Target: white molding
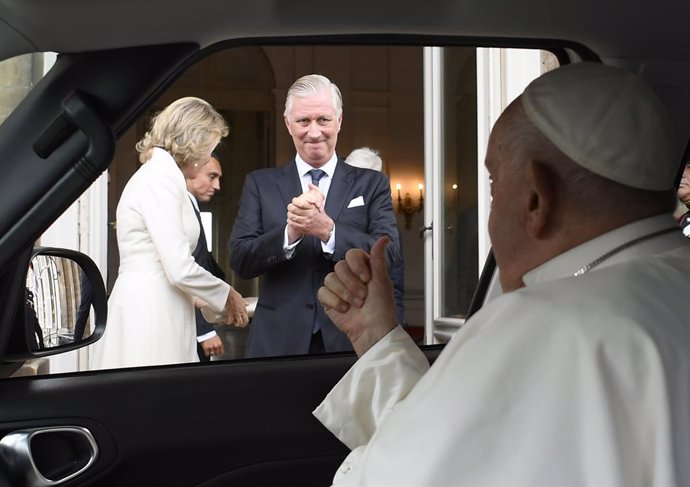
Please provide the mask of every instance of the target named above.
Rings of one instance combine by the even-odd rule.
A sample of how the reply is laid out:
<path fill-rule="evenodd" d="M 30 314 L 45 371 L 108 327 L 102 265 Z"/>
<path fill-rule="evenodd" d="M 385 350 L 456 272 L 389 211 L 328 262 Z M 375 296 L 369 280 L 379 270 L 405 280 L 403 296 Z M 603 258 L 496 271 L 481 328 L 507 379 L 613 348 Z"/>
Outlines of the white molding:
<path fill-rule="evenodd" d="M 437 188 L 442 188 L 441 182 L 443 177 L 444 142 L 443 133 L 444 112 L 443 107 L 443 47 L 424 47 L 423 54 L 424 98 L 424 157 L 425 189 L 424 226 L 434 226 L 433 230 L 424 232 L 424 285 L 425 295 L 424 344 L 434 344 L 434 323 L 437 312 L 441 306 L 440 293 L 435 291 L 441 288 L 442 262 L 433 258 L 434 255 L 442 255 L 441 238 L 437 238 L 437 228 L 442 220 L 441 200 L 436 195 Z"/>
<path fill-rule="evenodd" d="M 477 48 L 477 114 L 478 214 L 479 241 L 478 250 L 479 274 L 481 272 L 491 247 L 488 232 L 488 220 L 491 202 L 489 177 L 484 164 L 490 131 L 503 110 L 519 95 L 530 82 L 542 73 L 541 51 L 530 49 Z"/>

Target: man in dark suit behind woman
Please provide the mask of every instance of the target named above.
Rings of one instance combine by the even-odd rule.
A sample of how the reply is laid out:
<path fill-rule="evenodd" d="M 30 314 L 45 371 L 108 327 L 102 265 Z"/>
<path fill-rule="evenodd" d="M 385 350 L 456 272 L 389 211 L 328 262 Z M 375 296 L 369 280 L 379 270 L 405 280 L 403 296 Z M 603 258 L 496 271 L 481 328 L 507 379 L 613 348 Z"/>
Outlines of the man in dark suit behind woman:
<path fill-rule="evenodd" d="M 324 76 L 313 74 L 298 79 L 288 90 L 283 118 L 295 145 L 297 155 L 284 166 L 253 171 L 246 178 L 240 201 L 240 207 L 229 242 L 231 266 L 245 280 L 261 276 L 258 301 L 250 329 L 246 356 L 251 357 L 353 350 L 350 341 L 327 317 L 316 296 L 326 276 L 351 247 L 369 250 L 378 237 L 386 235 L 392 238 L 388 256 L 391 262 L 399 256 L 399 246 L 388 178 L 377 171 L 349 166 L 334 152 L 342 120 L 342 98 L 338 87 Z"/>
<path fill-rule="evenodd" d="M 222 175 L 222 169 L 217 154 L 213 153 L 209 162 L 200 171 L 195 179 L 186 179 L 187 189 L 190 195 L 200 227 L 199 239 L 197 245 L 192 254 L 196 262 L 202 267 L 220 279 L 224 280 L 226 275 L 214 259 L 208 247 L 204 229 L 200 215 L 199 202 L 208 203 L 214 195 L 216 191 L 220 190 L 220 179 Z M 224 346 L 213 325 L 204 318 L 200 309 L 196 309 L 197 351 L 200 361 L 205 362 L 210 361 L 211 356 L 218 356 L 224 354 Z"/>

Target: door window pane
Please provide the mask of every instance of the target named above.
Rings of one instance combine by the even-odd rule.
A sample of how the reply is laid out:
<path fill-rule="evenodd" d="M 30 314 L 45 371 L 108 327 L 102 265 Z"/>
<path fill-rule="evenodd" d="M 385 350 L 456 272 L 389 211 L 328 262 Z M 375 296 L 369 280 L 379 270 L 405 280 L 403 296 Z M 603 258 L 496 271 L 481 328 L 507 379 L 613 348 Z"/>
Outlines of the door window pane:
<path fill-rule="evenodd" d="M 477 282 L 478 263 L 477 252 L 478 223 L 477 210 L 477 93 L 476 48 L 445 48 L 443 58 L 444 136 L 443 181 L 438 186 L 442 203 L 441 223 L 435 235 L 442 239 L 443 257 L 443 288 L 440 315 L 452 318 L 464 318 Z"/>

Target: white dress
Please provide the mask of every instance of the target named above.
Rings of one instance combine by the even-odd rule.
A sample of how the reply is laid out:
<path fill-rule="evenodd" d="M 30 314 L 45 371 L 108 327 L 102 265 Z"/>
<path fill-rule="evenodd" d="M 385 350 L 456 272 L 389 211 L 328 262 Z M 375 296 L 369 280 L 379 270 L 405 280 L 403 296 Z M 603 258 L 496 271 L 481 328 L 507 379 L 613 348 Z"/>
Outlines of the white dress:
<path fill-rule="evenodd" d="M 230 286 L 197 265 L 191 254 L 197 243 L 199 232 L 199 224 L 187 193 L 184 176 L 173 159 L 166 151 L 156 148 L 151 158 L 134 174 L 125 187 L 117 208 L 117 236 L 120 258 L 119 273 L 108 302 L 108 316 L 105 334 L 91 349 L 90 369 L 101 369 L 192 362 L 197 361 L 195 317 L 193 295 L 206 302 L 210 311 L 218 314 L 223 310 Z"/>

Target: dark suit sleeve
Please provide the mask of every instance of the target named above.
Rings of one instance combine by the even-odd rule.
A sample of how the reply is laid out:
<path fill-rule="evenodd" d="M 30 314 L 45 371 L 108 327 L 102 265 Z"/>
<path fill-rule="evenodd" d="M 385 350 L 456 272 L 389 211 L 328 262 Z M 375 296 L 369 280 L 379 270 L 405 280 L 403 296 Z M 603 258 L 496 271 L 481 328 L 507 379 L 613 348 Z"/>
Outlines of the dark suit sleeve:
<path fill-rule="evenodd" d="M 198 263 L 204 268 L 213 274 L 214 276 L 224 280 L 225 276 L 223 271 L 213 258 L 211 254 L 204 246 L 205 251 L 199 258 L 195 257 Z M 196 333 L 197 337 L 216 330 L 213 325 L 210 323 L 203 317 L 201 310 L 197 309 L 195 310 L 196 320 Z"/>
<path fill-rule="evenodd" d="M 242 279 L 249 279 L 262 275 L 276 265 L 286 260 L 283 248 L 285 226 L 287 211 L 280 194 L 268 185 L 268 181 L 259 174 L 251 173 L 246 177 L 240 200 L 240 206 L 229 241 L 229 248 L 231 267 Z M 271 222 L 271 226 L 267 229 L 263 222 Z"/>
<path fill-rule="evenodd" d="M 196 308 L 195 312 L 196 322 L 196 336 L 198 337 L 210 332 L 215 331 L 215 329 L 212 324 L 207 321 L 206 320 L 200 310 Z"/>
<path fill-rule="evenodd" d="M 192 253 L 195 260 L 201 267 L 208 271 L 221 280 L 225 280 L 225 275 L 223 271 L 217 263 L 208 249 L 203 226 L 198 210 L 194 209 L 200 226 L 199 238 L 196 247 Z M 212 324 L 207 321 L 199 309 L 196 309 L 196 333 L 197 337 L 211 332 L 215 330 Z"/>
<path fill-rule="evenodd" d="M 335 221 L 336 228 L 335 237 L 335 251 L 333 257 L 335 261 L 343 259 L 348 249 L 359 248 L 368 252 L 379 237 L 386 235 L 390 237 L 390 243 L 388 247 L 388 255 L 389 269 L 392 262 L 400 258 L 399 232 L 392 204 L 389 180 L 385 175 L 376 171 L 360 169 L 359 171 L 367 171 L 358 177 L 366 178 L 367 194 L 365 203 L 367 224 L 365 229 L 357 219 L 351 217 L 347 208 L 343 209 Z"/>

